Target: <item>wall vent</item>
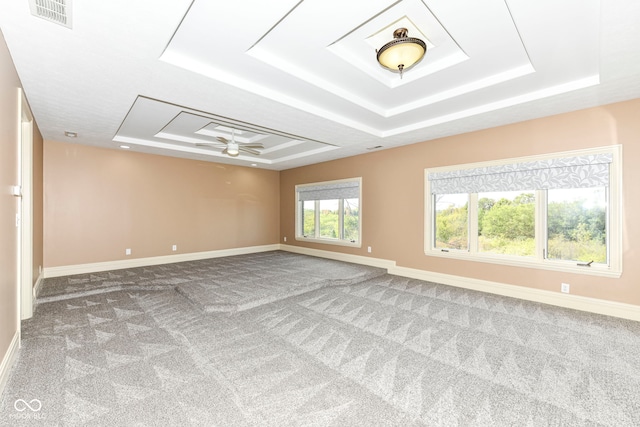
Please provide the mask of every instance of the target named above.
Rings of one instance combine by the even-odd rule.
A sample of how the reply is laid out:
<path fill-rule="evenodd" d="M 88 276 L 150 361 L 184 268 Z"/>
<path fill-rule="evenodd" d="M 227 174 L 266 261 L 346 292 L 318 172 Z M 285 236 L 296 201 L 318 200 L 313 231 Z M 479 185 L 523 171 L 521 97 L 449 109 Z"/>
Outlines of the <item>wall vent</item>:
<path fill-rule="evenodd" d="M 29 0 L 30 10 L 33 15 L 69 28 L 72 28 L 71 7 L 72 0 Z"/>

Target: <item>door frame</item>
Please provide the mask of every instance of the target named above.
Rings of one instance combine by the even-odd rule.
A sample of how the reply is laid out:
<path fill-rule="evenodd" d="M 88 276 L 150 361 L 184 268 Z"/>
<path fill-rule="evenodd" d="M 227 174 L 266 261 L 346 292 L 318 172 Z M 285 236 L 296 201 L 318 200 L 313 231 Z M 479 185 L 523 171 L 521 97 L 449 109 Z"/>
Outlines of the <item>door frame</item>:
<path fill-rule="evenodd" d="M 18 253 L 19 261 L 19 270 L 20 320 L 32 318 L 34 301 L 33 278 L 33 116 L 25 96 L 24 91 L 20 89 L 19 98 L 19 125 L 18 129 L 19 139 L 19 160 L 18 164 L 21 193 L 19 200 L 19 248 Z"/>

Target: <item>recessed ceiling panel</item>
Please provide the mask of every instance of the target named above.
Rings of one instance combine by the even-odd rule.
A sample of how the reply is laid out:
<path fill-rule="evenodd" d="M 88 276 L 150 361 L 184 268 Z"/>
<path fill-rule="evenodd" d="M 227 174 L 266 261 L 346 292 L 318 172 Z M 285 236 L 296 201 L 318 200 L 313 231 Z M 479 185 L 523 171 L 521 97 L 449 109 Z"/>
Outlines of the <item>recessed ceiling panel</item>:
<path fill-rule="evenodd" d="M 125 143 L 140 151 L 151 152 L 158 150 L 173 151 L 177 153 L 187 153 L 199 155 L 200 159 L 220 162 L 241 161 L 259 164 L 264 167 L 278 169 L 282 168 L 282 163 L 336 149 L 335 145 L 307 139 L 301 137 L 216 115 L 194 110 L 184 107 L 143 97 L 138 97 L 129 112 L 112 141 Z M 223 152 L 229 143 L 237 143 L 240 148 L 240 156 L 231 157 Z M 256 153 L 243 151 L 244 144 Z"/>
<path fill-rule="evenodd" d="M 133 150 L 226 163 L 253 164 L 279 170 L 360 154 L 375 146 L 384 149 L 633 98 L 640 96 L 639 2 L 632 0 L 480 0 L 298 0 L 222 2 L 207 0 L 174 0 L 165 3 L 152 0 L 113 0 L 109 2 L 74 2 L 73 29 L 65 28 L 31 15 L 27 2 L 7 1 L 0 17 L 1 30 L 44 139 L 65 141 L 64 130 L 78 133 L 73 143 L 114 147 L 113 140 L 127 142 Z M 401 76 L 378 65 L 375 51 L 392 39 L 396 27 L 407 27 L 410 36 L 422 38 L 429 46 L 423 59 Z M 237 159 L 222 155 L 225 145 L 219 138 L 259 145 L 260 155 L 241 154 Z"/>
<path fill-rule="evenodd" d="M 596 54 L 575 51 L 576 58 L 560 56 L 550 63 L 544 54 L 537 54 L 541 46 L 551 50 L 558 41 L 537 31 L 536 36 L 525 37 L 530 29 L 525 19 L 518 21 L 509 3 L 499 0 L 459 3 L 446 0 L 365 1 L 311 0 L 285 2 L 262 16 L 258 27 L 250 26 L 238 32 L 237 24 L 229 24 L 209 1 L 195 0 L 162 57 L 167 62 L 353 127 L 380 136 L 397 134 L 429 122 L 442 122 L 440 103 L 468 111 L 489 111 L 503 101 L 497 94 L 507 91 L 509 99 L 532 100 L 541 96 L 540 85 L 559 87 L 576 87 L 572 83 L 597 74 Z M 377 63 L 375 45 L 391 40 L 395 27 L 407 27 L 411 36 L 423 37 L 428 45 L 425 58 L 401 76 L 385 69 Z M 559 43 L 574 43 L 580 36 L 589 39 L 597 30 L 585 27 L 566 35 L 568 39 Z M 597 0 L 581 3 L 584 19 L 598 15 Z M 515 12 L 539 14 L 539 9 L 518 4 Z M 210 40 L 225 39 L 216 49 L 206 47 Z M 577 70 L 575 58 L 585 66 Z M 467 108 L 471 104 L 479 109 L 473 110 Z M 237 33 L 228 33 L 232 27 Z"/>

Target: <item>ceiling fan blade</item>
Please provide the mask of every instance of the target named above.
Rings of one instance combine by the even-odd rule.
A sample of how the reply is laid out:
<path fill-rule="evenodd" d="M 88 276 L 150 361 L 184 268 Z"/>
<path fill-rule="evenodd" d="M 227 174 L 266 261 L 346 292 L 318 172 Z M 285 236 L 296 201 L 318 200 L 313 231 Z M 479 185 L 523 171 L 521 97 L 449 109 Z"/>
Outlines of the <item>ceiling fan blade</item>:
<path fill-rule="evenodd" d="M 225 144 L 228 144 L 228 140 L 226 138 L 222 137 L 217 137 L 217 140 Z"/>
<path fill-rule="evenodd" d="M 241 151 L 256 155 L 260 155 L 260 152 L 257 150 L 255 150 L 246 146 L 240 146 L 239 149 Z"/>
<path fill-rule="evenodd" d="M 240 143 L 239 146 L 247 148 L 257 148 L 264 149 L 264 146 L 260 143 Z"/>
<path fill-rule="evenodd" d="M 217 143 L 197 143 L 194 145 L 199 146 L 216 147 L 217 145 Z"/>
<path fill-rule="evenodd" d="M 226 147 L 221 153 L 224 154 L 228 154 L 227 149 Z"/>

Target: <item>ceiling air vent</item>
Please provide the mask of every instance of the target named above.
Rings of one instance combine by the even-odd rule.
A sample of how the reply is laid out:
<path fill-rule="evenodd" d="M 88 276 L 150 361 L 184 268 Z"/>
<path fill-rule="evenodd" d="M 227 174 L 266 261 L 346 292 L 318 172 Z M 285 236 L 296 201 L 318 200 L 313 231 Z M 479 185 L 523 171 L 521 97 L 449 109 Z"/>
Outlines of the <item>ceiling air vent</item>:
<path fill-rule="evenodd" d="M 72 28 L 71 7 L 72 0 L 29 0 L 30 9 L 32 14 L 36 16 L 69 28 Z"/>

